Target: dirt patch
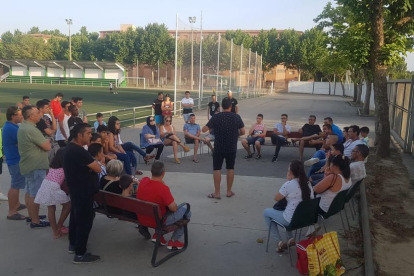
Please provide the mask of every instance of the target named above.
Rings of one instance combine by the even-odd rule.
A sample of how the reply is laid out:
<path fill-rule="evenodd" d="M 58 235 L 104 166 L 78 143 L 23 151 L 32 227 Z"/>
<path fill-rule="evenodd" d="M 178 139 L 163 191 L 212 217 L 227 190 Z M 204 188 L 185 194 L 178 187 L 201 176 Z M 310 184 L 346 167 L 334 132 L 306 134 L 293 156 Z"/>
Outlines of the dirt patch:
<path fill-rule="evenodd" d="M 367 165 L 367 177 L 365 181 L 367 192 L 367 196 L 370 213 L 370 223 L 374 255 L 374 260 L 378 268 L 377 275 L 414 275 L 414 210 L 413 206 L 414 200 L 414 187 L 411 181 L 407 169 L 402 162 L 400 154 L 394 150 L 389 158 L 380 158 L 374 155 L 370 155 Z"/>

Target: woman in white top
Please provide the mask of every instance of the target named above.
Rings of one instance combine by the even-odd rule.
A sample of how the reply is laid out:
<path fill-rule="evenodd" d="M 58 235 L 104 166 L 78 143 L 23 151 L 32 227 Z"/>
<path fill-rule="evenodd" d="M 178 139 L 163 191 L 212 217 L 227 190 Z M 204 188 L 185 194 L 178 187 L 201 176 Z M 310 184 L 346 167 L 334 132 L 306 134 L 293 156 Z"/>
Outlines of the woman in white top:
<path fill-rule="evenodd" d="M 325 214 L 328 210 L 333 200 L 337 194 L 341 191 L 349 189 L 351 187 L 352 183 L 350 176 L 350 162 L 348 158 L 343 155 L 340 155 L 333 157 L 330 163 L 329 171 L 324 173 L 328 175 L 312 189 L 319 195 L 316 196 L 321 198 L 319 206 L 319 214 Z"/>
<path fill-rule="evenodd" d="M 164 119 L 164 123 L 160 128 L 160 136 L 163 141 L 165 146 L 171 145 L 173 146 L 173 150 L 175 163 L 180 164 L 180 161 L 177 156 L 178 146 L 178 145 L 182 147 L 185 152 L 187 152 L 190 150 L 189 147 L 182 144 L 180 139 L 178 138 L 176 134 L 175 129 L 172 125 L 172 116 L 165 116 Z"/>
<path fill-rule="evenodd" d="M 271 220 L 274 219 L 287 227 L 290 223 L 295 210 L 299 203 L 305 200 L 313 199 L 313 191 L 305 172 L 303 163 L 298 160 L 292 160 L 288 168 L 287 179 L 288 181 L 284 184 L 275 196 L 275 201 L 286 199 L 287 205 L 284 211 L 276 210 L 273 208 L 266 208 L 263 213 L 266 224 L 270 227 Z M 287 248 L 287 244 L 282 241 L 277 226 L 272 226 L 271 231 L 272 235 L 275 239 L 277 244 L 277 252 L 280 253 Z M 292 232 L 287 232 L 289 247 L 295 244 L 292 234 Z"/>

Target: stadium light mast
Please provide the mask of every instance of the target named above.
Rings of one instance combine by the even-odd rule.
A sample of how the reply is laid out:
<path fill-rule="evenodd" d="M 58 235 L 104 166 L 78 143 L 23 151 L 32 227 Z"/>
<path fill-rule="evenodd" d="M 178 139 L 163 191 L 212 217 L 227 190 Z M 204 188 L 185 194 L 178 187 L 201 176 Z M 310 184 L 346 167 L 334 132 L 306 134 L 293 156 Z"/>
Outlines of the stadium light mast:
<path fill-rule="evenodd" d="M 193 53 L 194 55 L 193 46 L 193 25 L 196 21 L 196 17 L 194 15 L 193 17 L 189 17 L 189 22 L 191 25 L 191 90 L 193 90 L 193 65 Z"/>
<path fill-rule="evenodd" d="M 73 23 L 72 19 L 65 19 L 65 20 L 68 25 L 69 29 L 69 61 L 73 60 L 72 59 L 71 44 L 71 40 L 70 25 L 74 24 Z"/>

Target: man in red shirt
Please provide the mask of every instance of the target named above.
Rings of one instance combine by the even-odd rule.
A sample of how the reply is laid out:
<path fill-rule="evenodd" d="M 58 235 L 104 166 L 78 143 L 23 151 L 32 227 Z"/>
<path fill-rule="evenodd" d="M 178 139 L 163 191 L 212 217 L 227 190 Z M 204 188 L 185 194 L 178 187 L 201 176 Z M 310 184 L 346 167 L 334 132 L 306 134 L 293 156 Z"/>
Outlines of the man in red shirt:
<path fill-rule="evenodd" d="M 166 219 L 164 223 L 166 225 L 171 225 L 182 219 L 187 210 L 186 205 L 178 209 L 177 203 L 176 204 L 168 186 L 164 183 L 163 179 L 165 175 L 165 168 L 164 163 L 160 161 L 156 161 L 152 166 L 151 171 L 152 176 L 151 179 L 147 177 L 142 179 L 138 187 L 137 194 L 137 199 L 154 203 L 159 205 L 161 210 L 161 216 L 163 216 L 169 211 L 173 212 Z M 184 243 L 180 242 L 179 239 L 183 235 L 184 229 L 180 228 L 174 232 L 166 247 L 171 250 L 176 249 L 181 249 L 184 247 Z M 138 219 L 143 226 L 156 227 L 156 223 L 154 219 L 146 216 L 138 215 Z M 162 235 L 160 239 L 160 245 L 166 245 L 167 242 Z M 152 242 L 156 243 L 157 235 L 155 232 L 152 238 Z M 191 212 L 188 212 L 187 219 L 191 219 Z"/>
<path fill-rule="evenodd" d="M 57 118 L 62 111 L 61 102 L 64 96 L 63 94 L 59 92 L 55 96 L 55 98 L 50 101 L 50 107 L 53 111 L 54 116 L 57 120 Z"/>

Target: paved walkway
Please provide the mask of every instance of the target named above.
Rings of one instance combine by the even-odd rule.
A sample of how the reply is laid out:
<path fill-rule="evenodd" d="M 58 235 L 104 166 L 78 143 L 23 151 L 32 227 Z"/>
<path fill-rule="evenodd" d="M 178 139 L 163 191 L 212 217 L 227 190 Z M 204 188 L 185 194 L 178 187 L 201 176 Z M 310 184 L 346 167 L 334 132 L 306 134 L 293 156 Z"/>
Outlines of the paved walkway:
<path fill-rule="evenodd" d="M 171 158 L 167 158 L 167 171 L 166 180 L 177 202 L 190 202 L 193 214 L 193 218 L 189 226 L 190 239 L 187 251 L 175 257 L 157 268 L 152 268 L 150 262 L 153 246 L 139 235 L 134 225 L 116 220 L 111 220 L 101 215 L 97 215 L 89 240 L 89 251 L 101 255 L 102 262 L 83 266 L 76 266 L 71 263 L 73 256 L 67 254 L 68 243 L 66 237 L 54 241 L 50 229 L 32 230 L 23 222 L 6 221 L 7 201 L 0 204 L 0 275 L 112 275 L 119 273 L 126 275 L 138 273 L 142 275 L 164 274 L 175 275 L 273 275 L 298 275 L 296 268 L 289 266 L 289 256 L 285 254 L 275 254 L 273 242 L 268 253 L 265 252 L 265 243 L 257 243 L 256 239 L 264 239 L 266 243 L 267 230 L 262 217 L 263 209 L 273 206 L 273 197 L 284 182 L 289 161 L 298 157 L 297 148 L 283 148 L 278 163 L 270 163 L 274 147 L 265 147 L 262 160 L 244 160 L 244 150 L 240 148 L 236 162 L 236 177 L 234 187 L 235 196 L 227 199 L 222 192 L 222 200 L 209 199 L 205 196 L 213 191 L 211 155 L 205 154 L 199 157 L 200 163 L 196 164 L 191 161 L 191 156 L 183 158 L 180 165 L 173 163 Z M 345 99 L 337 97 L 303 95 L 279 94 L 279 95 L 241 101 L 240 108 L 242 117 L 247 127 L 255 120 L 257 113 L 264 113 L 266 125 L 272 126 L 284 112 L 289 114 L 289 122 L 295 130 L 306 122 L 309 114 L 316 114 L 321 125 L 324 116 L 331 116 L 340 127 L 352 124 L 365 125 L 373 129 L 373 119 L 358 117 L 355 109 L 349 106 Z M 123 129 L 122 136 L 125 141 L 131 140 L 138 143 L 140 127 Z M 344 233 L 338 216 L 327 221 L 328 230 L 334 230 Z M 7 192 L 10 181 L 6 165 L 0 179 L 1 191 Z M 204 125 L 207 120 L 205 112 L 196 112 L 198 124 Z M 355 261 L 351 260 L 344 255 L 344 261 L 347 268 L 356 267 Z M 176 117 L 173 122 L 177 130 L 182 130 L 182 119 Z M 349 249 L 348 243 L 341 238 L 341 252 Z M 141 163 L 140 167 L 146 176 L 150 167 Z M 313 155 L 313 150 L 305 149 L 305 159 Z M 361 275 L 361 269 L 352 271 L 347 275 Z M 40 213 L 45 214 L 47 210 L 43 205 Z M 225 189 L 225 181 L 221 186 Z M 164 247 L 160 253 L 166 252 Z"/>

